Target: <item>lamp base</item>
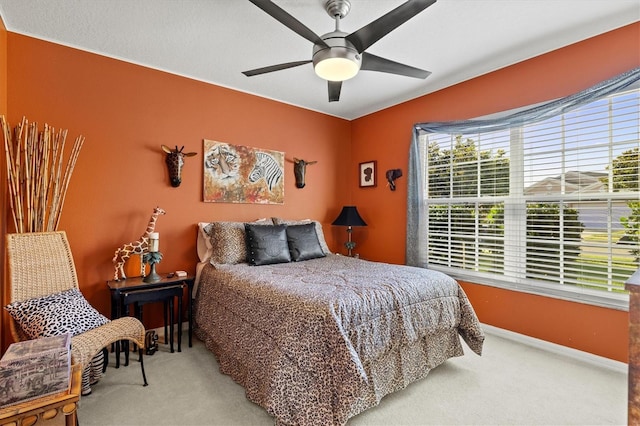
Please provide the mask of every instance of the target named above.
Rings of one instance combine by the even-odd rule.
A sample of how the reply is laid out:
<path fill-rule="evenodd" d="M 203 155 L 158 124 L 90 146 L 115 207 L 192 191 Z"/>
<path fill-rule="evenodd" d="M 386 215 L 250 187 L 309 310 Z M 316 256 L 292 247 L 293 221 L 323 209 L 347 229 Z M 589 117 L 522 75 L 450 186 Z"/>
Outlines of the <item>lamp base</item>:
<path fill-rule="evenodd" d="M 355 248 L 356 244 L 352 239 L 352 230 L 353 232 L 352 226 L 347 226 L 348 241 L 344 244 L 348 251 L 348 256 L 352 258 L 352 252 Z"/>
<path fill-rule="evenodd" d="M 348 242 L 344 244 L 347 249 L 347 253 L 349 257 L 353 257 L 353 251 L 355 248 L 355 243 L 353 242 Z"/>
<path fill-rule="evenodd" d="M 163 278 L 158 274 L 157 274 L 155 266 L 157 264 L 153 263 L 150 266 L 150 273 L 146 276 L 143 278 L 143 282 L 147 283 L 151 282 L 155 282 L 160 280 Z"/>

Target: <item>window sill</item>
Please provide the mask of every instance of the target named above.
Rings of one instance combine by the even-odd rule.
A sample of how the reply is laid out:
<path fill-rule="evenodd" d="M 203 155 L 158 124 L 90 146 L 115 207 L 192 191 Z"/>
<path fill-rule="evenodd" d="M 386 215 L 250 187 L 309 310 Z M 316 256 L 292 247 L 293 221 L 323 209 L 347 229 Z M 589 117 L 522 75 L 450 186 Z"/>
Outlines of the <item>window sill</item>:
<path fill-rule="evenodd" d="M 453 272 L 444 268 L 440 268 L 432 267 L 431 269 L 438 270 L 445 273 L 458 280 L 480 285 L 485 285 L 507 290 L 554 298 L 567 301 L 592 305 L 600 307 L 624 311 L 629 311 L 629 295 L 622 293 L 611 293 L 602 291 L 586 289 L 560 287 L 549 284 L 543 283 L 530 284 L 518 283 L 470 274 L 459 273 L 460 271 Z"/>

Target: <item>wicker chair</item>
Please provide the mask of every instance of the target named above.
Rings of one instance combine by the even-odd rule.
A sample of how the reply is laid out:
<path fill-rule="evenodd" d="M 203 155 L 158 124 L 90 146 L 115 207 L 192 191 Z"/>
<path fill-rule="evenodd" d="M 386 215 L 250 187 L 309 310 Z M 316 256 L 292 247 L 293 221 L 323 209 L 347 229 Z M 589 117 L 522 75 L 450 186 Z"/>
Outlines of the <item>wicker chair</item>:
<path fill-rule="evenodd" d="M 79 289 L 75 266 L 68 240 L 64 231 L 8 234 L 7 241 L 10 292 L 11 302 L 26 300 L 58 293 L 74 288 Z M 104 325 L 94 328 L 72 337 L 71 344 L 72 362 L 83 365 L 83 376 L 87 374 L 93 358 L 110 345 L 122 341 L 135 343 L 139 349 L 139 358 L 144 384 L 147 385 L 143 361 L 143 352 L 145 340 L 145 328 L 139 320 L 133 317 L 123 317 L 111 321 Z M 20 341 L 30 339 L 12 318 L 10 322 L 10 328 L 14 341 Z"/>

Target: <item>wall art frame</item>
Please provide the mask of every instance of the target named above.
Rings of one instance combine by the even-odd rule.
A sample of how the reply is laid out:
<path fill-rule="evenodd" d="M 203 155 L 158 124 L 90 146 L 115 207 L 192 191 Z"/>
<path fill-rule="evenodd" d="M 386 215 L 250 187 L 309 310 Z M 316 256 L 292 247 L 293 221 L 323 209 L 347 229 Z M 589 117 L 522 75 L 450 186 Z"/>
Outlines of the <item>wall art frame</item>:
<path fill-rule="evenodd" d="M 361 188 L 376 187 L 377 185 L 377 161 L 373 160 L 359 163 L 359 185 Z"/>
<path fill-rule="evenodd" d="M 203 201 L 208 202 L 266 204 L 284 204 L 284 163 L 285 153 L 276 151 L 236 145 L 205 139 L 204 146 Z"/>

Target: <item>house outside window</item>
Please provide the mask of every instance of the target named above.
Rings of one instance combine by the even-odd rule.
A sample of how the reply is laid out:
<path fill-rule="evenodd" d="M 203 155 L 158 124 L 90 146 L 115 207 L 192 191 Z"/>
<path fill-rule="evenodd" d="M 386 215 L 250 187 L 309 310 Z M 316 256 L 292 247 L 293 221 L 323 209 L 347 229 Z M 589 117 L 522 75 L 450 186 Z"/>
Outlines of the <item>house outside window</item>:
<path fill-rule="evenodd" d="M 461 134 L 427 133 L 419 135 L 419 155 L 424 166 L 420 182 L 424 196 L 421 216 L 424 222 L 426 267 L 443 270 L 455 276 L 481 282 L 492 281 L 506 283 L 507 287 L 554 293 L 558 289 L 564 297 L 583 299 L 585 294 L 596 299 L 625 295 L 624 282 L 640 266 L 640 191 L 639 187 L 640 141 L 640 90 L 633 89 L 611 95 L 550 119 L 492 132 Z"/>

